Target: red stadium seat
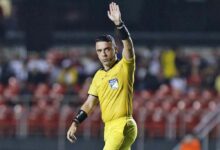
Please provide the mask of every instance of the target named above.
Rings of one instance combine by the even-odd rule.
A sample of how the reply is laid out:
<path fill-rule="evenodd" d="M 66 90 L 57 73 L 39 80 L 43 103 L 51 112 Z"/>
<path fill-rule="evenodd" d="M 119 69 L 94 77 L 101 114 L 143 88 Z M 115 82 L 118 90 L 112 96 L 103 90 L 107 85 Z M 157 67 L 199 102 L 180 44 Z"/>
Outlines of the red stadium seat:
<path fill-rule="evenodd" d="M 145 128 L 147 132 L 147 135 L 150 137 L 164 137 L 165 135 L 166 124 L 167 122 L 166 115 L 165 117 L 161 108 L 156 108 L 155 112 L 152 114 L 147 115 L 145 121 Z"/>
<path fill-rule="evenodd" d="M 50 100 L 52 104 L 57 106 L 59 107 L 61 103 L 64 99 L 64 95 L 66 91 L 66 88 L 62 85 L 58 83 L 54 83 L 51 88 L 48 95 L 49 95 Z"/>
<path fill-rule="evenodd" d="M 13 136 L 15 133 L 16 125 L 15 127 L 16 122 L 14 114 L 12 108 L 8 106 L 4 105 L 0 105 L 0 136 Z"/>
<path fill-rule="evenodd" d="M 97 107 L 92 114 L 88 120 L 89 120 L 90 124 L 90 132 L 92 137 L 98 137 L 102 135 L 103 125 L 101 118 L 100 111 L 101 110 Z M 86 122 L 85 125 L 86 127 Z"/>
<path fill-rule="evenodd" d="M 3 96 L 0 96 L 0 106 L 5 104 L 5 100 Z"/>
<path fill-rule="evenodd" d="M 186 130 L 185 133 L 192 133 L 194 128 L 195 128 L 196 125 L 200 122 L 201 116 L 200 114 L 193 114 L 195 115 L 189 114 L 185 114 L 184 117 L 184 121 Z"/>
<path fill-rule="evenodd" d="M 3 84 L 0 84 L 0 95 L 2 95 L 4 91 L 4 87 L 5 88 Z"/>
<path fill-rule="evenodd" d="M 61 123 L 62 121 L 65 129 L 66 131 L 70 126 L 73 120 L 73 116 L 74 117 L 76 113 L 76 109 L 75 108 L 70 106 L 71 105 L 65 105 L 61 107 L 60 116 L 59 116 Z"/>
<path fill-rule="evenodd" d="M 45 136 L 48 137 L 52 137 L 57 136 L 58 132 L 59 115 L 59 109 L 53 106 L 47 106 L 47 108 L 45 110 L 44 114 L 42 118 L 43 131 Z"/>
<path fill-rule="evenodd" d="M 59 125 L 62 125 L 65 129 L 66 132 L 69 128 L 76 114 L 79 109 L 71 106 L 69 105 L 65 105 L 63 106 L 62 106 L 60 114 L 60 118 L 61 124 Z M 77 133 L 75 134 L 79 135 L 83 135 L 84 123 L 85 125 L 84 121 L 77 129 Z M 62 123 L 63 121 L 63 125 Z"/>
<path fill-rule="evenodd" d="M 43 120 L 44 110 L 38 106 L 36 105 L 37 106 L 32 106 L 28 115 L 28 130 L 30 135 L 35 135 L 42 134 L 43 132 L 43 128 L 42 124 Z"/>
<path fill-rule="evenodd" d="M 194 128 L 195 128 L 195 127 L 200 121 L 202 116 L 203 115 L 199 113 L 195 113 L 193 112 L 190 111 L 186 112 L 182 112 L 178 113 L 178 115 L 176 117 L 176 129 L 177 137 L 181 137 L 185 135 L 187 133 L 192 133 Z"/>

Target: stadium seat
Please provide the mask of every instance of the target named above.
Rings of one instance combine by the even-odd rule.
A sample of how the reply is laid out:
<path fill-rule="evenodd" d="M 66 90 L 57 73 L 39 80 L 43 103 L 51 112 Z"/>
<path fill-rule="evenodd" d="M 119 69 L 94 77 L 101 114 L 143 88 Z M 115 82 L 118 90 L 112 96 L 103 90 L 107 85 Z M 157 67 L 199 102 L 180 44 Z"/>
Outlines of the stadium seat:
<path fill-rule="evenodd" d="M 2 95 L 4 91 L 4 87 L 5 88 L 3 84 L 0 84 L 0 95 Z"/>
<path fill-rule="evenodd" d="M 185 114 L 184 117 L 184 122 L 186 130 L 185 133 L 193 133 L 193 130 L 198 123 L 200 122 L 201 116 L 200 114 L 194 114 L 194 115 L 189 113 L 187 114 Z"/>
<path fill-rule="evenodd" d="M 103 134 L 102 133 L 101 131 L 103 130 L 103 123 L 101 119 L 100 111 L 101 110 L 97 107 L 92 114 L 88 120 L 90 123 L 90 132 L 92 137 L 99 137 Z M 86 123 L 85 124 L 86 126 Z"/>
<path fill-rule="evenodd" d="M 16 126 L 16 122 L 14 114 L 12 108 L 6 105 L 0 105 L 0 136 L 14 136 L 15 134 Z"/>
<path fill-rule="evenodd" d="M 74 117 L 79 109 L 79 108 L 74 107 L 74 106 L 69 105 L 65 105 L 61 107 L 60 116 L 60 118 L 59 116 L 61 122 L 60 125 L 63 126 L 65 131 L 67 131 L 69 128 L 72 122 Z M 76 134 L 80 136 L 83 135 L 84 123 L 83 123 L 78 127 L 77 132 Z"/>
<path fill-rule="evenodd" d="M 42 122 L 43 122 L 44 109 L 43 109 L 36 105 L 35 105 L 31 107 L 29 112 L 28 115 L 28 120 L 27 118 L 28 126 L 28 131 L 30 135 L 42 135 L 43 133 L 43 126 Z"/>
<path fill-rule="evenodd" d="M 145 121 L 145 128 L 147 132 L 147 135 L 152 138 L 153 137 L 164 137 L 165 135 L 166 125 L 167 121 L 166 116 L 165 117 L 161 108 L 156 108 L 154 112 L 151 114 L 147 114 Z"/>
<path fill-rule="evenodd" d="M 59 110 L 56 106 L 55 108 L 52 104 L 50 107 L 50 105 L 45 109 L 44 114 L 42 118 L 43 131 L 45 136 L 48 137 L 53 137 L 57 136 L 58 132 L 59 115 Z"/>

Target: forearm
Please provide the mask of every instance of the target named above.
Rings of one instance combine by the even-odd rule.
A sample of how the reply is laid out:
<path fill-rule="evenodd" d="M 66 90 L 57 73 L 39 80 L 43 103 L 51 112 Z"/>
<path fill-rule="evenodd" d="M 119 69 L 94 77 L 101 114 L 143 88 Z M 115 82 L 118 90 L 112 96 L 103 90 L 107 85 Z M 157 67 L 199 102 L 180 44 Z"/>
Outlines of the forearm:
<path fill-rule="evenodd" d="M 97 105 L 98 101 L 97 97 L 95 97 L 91 95 L 89 95 L 86 101 L 82 106 L 78 113 L 77 114 L 74 119 L 74 123 L 75 121 L 78 125 L 79 124 L 84 121 L 87 117 L 92 111 L 95 107 Z"/>
<path fill-rule="evenodd" d="M 123 52 L 122 52 L 124 57 L 128 59 L 133 58 L 134 54 L 134 51 L 133 42 L 130 35 L 129 31 L 123 22 L 122 20 L 121 22 L 118 26 L 118 24 L 114 22 L 116 27 L 117 32 L 119 36 L 122 41 L 123 45 Z"/>
<path fill-rule="evenodd" d="M 93 111 L 95 106 L 96 106 L 96 103 L 92 103 L 92 102 L 87 101 L 81 106 L 81 110 L 85 111 L 88 115 Z"/>
<path fill-rule="evenodd" d="M 134 54 L 134 49 L 132 40 L 129 36 L 129 38 L 125 40 L 122 40 L 123 46 L 123 50 L 124 48 L 123 52 L 122 52 L 124 57 L 127 58 L 133 58 Z"/>

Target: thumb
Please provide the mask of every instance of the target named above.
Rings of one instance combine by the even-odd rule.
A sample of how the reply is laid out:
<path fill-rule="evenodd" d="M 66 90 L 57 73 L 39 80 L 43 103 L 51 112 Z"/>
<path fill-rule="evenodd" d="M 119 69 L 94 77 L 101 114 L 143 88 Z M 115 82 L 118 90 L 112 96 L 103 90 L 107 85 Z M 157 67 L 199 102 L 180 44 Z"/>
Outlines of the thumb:
<path fill-rule="evenodd" d="M 110 11 L 107 11 L 108 18 L 109 17 L 112 21 L 112 17 Z"/>

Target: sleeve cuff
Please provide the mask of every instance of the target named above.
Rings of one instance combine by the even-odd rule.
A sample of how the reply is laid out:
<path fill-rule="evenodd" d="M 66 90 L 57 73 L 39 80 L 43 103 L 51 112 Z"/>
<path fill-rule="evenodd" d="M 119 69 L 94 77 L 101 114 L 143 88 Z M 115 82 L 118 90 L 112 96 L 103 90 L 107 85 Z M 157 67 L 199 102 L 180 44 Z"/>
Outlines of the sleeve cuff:
<path fill-rule="evenodd" d="M 128 59 L 126 59 L 123 55 L 122 57 L 123 61 L 127 62 L 125 63 L 130 63 L 134 62 L 135 58 L 135 54 L 132 58 Z"/>
<path fill-rule="evenodd" d="M 88 93 L 90 95 L 98 98 L 98 96 L 94 94 Z"/>

